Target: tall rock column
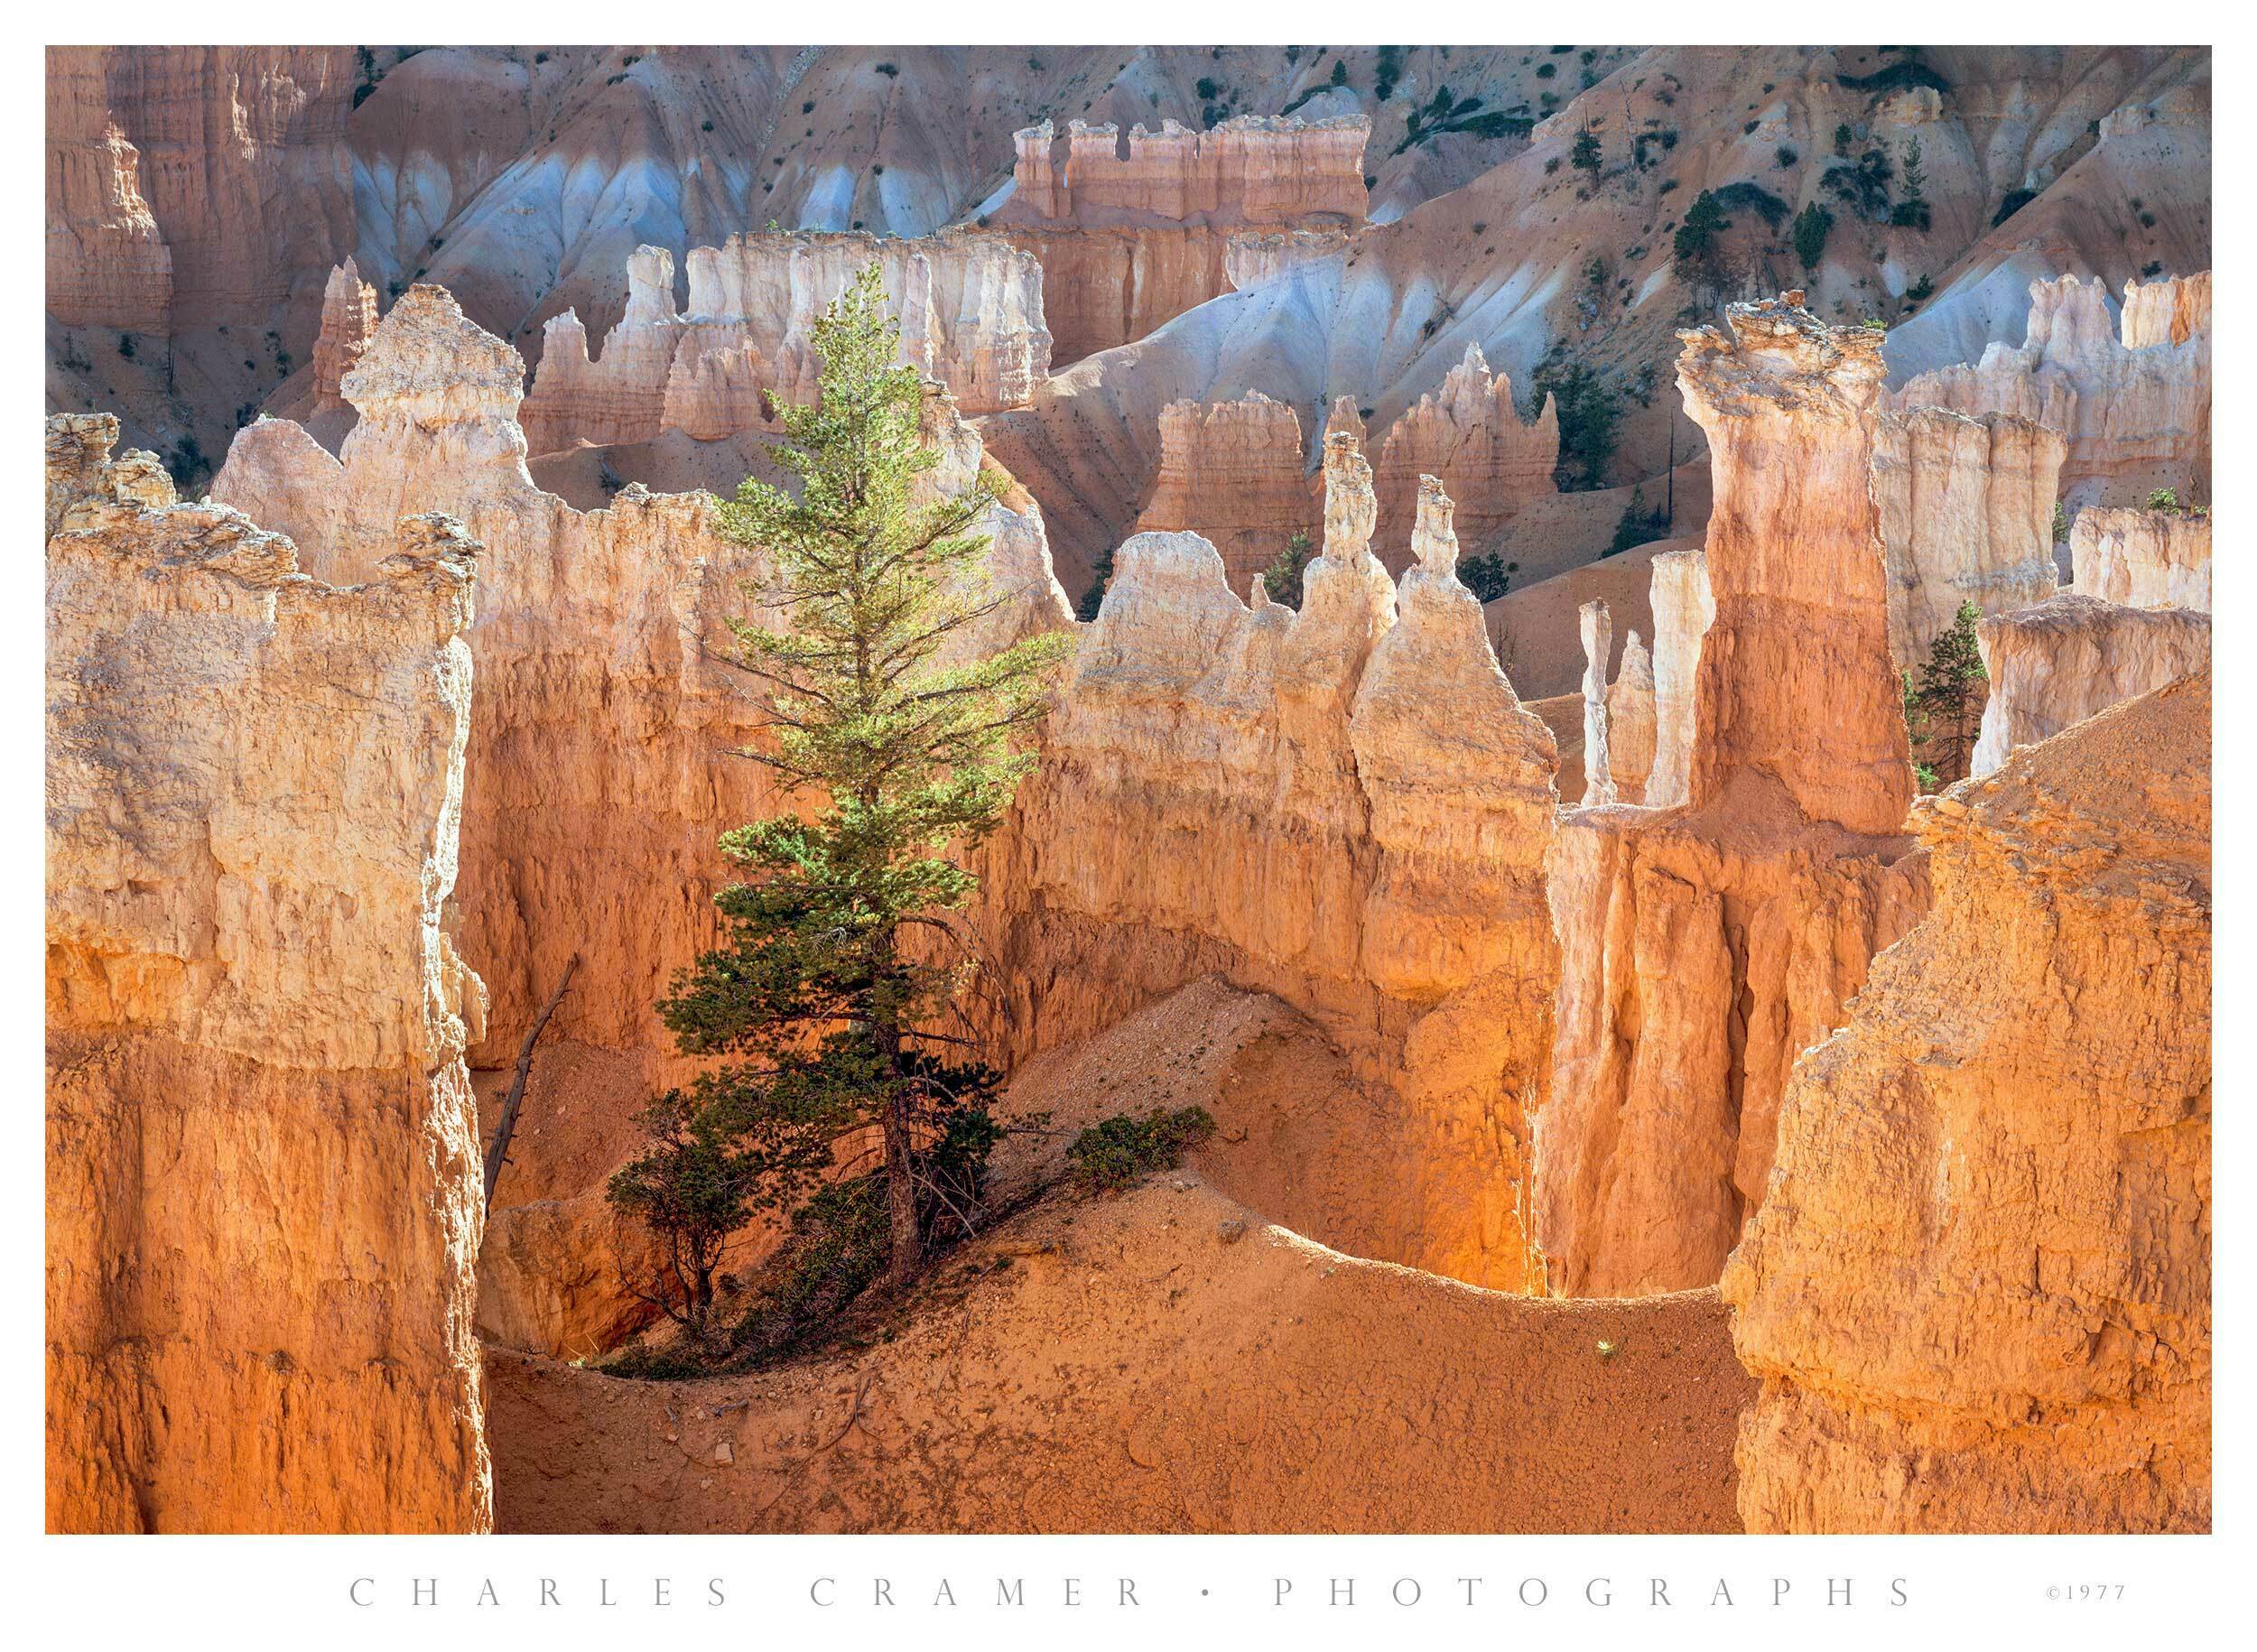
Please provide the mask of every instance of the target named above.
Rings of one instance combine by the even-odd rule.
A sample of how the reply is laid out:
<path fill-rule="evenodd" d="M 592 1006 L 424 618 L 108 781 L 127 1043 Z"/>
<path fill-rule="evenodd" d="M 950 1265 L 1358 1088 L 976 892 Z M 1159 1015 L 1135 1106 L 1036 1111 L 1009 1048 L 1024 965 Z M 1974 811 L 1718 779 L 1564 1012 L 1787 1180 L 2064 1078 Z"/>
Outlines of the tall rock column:
<path fill-rule="evenodd" d="M 2211 685 L 2206 671 L 2104 713 L 1918 807 L 1913 822 L 1933 864 L 1934 910 L 1881 960 L 1844 1029 L 1804 1054 L 1782 1106 L 1772 1192 L 1723 1277 L 1741 1360 L 1764 1386 L 1741 1424 L 1740 1509 L 1750 1532 L 2136 1532 L 2208 1530 L 2211 1510 Z"/>
<path fill-rule="evenodd" d="M 473 1312 L 482 1168 L 464 1044 L 479 1035 L 484 996 L 440 924 L 454 880 L 471 694 L 469 626 L 477 546 L 444 516 L 395 524 L 391 550 L 353 589 L 301 575 L 293 543 L 228 508 L 151 496 L 144 455 L 79 471 L 48 544 L 48 1202 L 47 1521 L 55 1531 L 478 1532 L 491 1520 Z"/>
<path fill-rule="evenodd" d="M 1702 644 L 1715 612 L 1704 548 L 1695 547 L 1658 553 L 1652 561 L 1649 587 L 1655 636 L 1652 658 L 1655 729 L 1654 757 L 1644 802 L 1651 807 L 1675 807 L 1688 801 L 1692 756 L 1696 733 L 1695 690 Z"/>
<path fill-rule="evenodd" d="M 1584 712 L 1585 788 L 1583 807 L 1607 806 L 1616 802 L 1608 744 L 1607 687 L 1606 673 L 1611 649 L 1611 621 L 1606 603 L 1594 599 L 1580 606 L 1578 612 L 1581 638 L 1586 662 L 1581 686 Z"/>
<path fill-rule="evenodd" d="M 1887 632 L 1887 597 L 1870 477 L 1872 400 L 1881 372 L 1875 334 L 1825 327 L 1790 295 L 1728 311 L 1727 329 L 1685 333 L 1679 376 L 1688 408 L 1709 433 L 1717 488 L 1705 555 L 1715 614 L 1699 645 L 1688 804 L 1658 812 L 1584 809 L 1565 817 L 1551 860 L 1550 901 L 1562 960 L 1551 1097 L 1537 1125 L 1537 1229 L 1556 1285 L 1580 1295 L 1627 1295 L 1711 1284 L 1765 1191 L 1779 1098 L 1797 1053 L 1837 1026 L 1872 956 L 1918 917 L 1926 896 L 1899 831 L 1912 782 Z M 1656 603 L 1657 626 L 1672 664 L 1682 659 L 1688 602 Z M 1659 738 L 1682 749 L 1657 669 Z M 1653 792 L 1668 794 L 1661 754 Z M 1667 575 L 1689 587 L 1685 562 Z"/>
<path fill-rule="evenodd" d="M 1621 664 L 1606 694 L 1610 770 L 1619 801 L 1652 804 L 1648 790 L 1655 754 L 1656 734 L 1655 675 L 1650 654 L 1636 629 L 1626 634 Z"/>

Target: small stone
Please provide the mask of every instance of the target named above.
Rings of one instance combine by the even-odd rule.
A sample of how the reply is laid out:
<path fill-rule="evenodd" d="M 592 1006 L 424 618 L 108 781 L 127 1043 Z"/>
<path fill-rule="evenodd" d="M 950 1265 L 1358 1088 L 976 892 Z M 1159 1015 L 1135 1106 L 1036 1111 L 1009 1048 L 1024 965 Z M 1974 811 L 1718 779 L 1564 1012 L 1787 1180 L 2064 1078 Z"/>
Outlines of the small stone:
<path fill-rule="evenodd" d="M 729 1440 L 721 1440 L 715 1444 L 711 1456 L 712 1462 L 717 1465 L 726 1466 L 733 1463 L 733 1446 Z"/>
<path fill-rule="evenodd" d="M 1229 1219 L 1219 1222 L 1217 1230 L 1221 1241 L 1225 1244 L 1235 1244 L 1243 1238 L 1247 1230 L 1247 1224 L 1243 1220 Z"/>

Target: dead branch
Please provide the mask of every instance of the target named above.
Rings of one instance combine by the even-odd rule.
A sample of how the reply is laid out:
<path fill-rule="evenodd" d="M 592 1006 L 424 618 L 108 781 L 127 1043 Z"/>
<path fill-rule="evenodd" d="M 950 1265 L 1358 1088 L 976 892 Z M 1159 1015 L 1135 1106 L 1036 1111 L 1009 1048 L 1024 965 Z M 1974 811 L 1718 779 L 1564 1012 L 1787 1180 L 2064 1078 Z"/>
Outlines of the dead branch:
<path fill-rule="evenodd" d="M 484 1160 L 484 1204 L 489 1214 L 500 1172 L 507 1156 L 529 1075 L 535 1045 L 564 996 L 581 957 L 577 951 L 571 957 L 560 981 L 524 1039 L 494 1136 Z"/>

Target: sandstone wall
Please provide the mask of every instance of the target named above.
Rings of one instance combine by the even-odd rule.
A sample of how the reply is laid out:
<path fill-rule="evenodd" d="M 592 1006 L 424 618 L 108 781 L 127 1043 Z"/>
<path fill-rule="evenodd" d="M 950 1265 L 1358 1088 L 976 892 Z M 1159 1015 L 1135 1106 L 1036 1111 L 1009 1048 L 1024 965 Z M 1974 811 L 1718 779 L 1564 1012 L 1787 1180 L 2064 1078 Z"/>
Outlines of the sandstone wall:
<path fill-rule="evenodd" d="M 222 506 L 177 505 L 146 454 L 106 465 L 115 419 L 51 420 L 48 574 L 47 1522 L 75 1531 L 478 1531 L 490 1524 L 490 1492 L 472 1311 L 480 1220 L 480 1151 L 463 1049 L 480 1031 L 483 993 L 441 925 L 454 877 L 473 673 L 467 645 L 477 545 L 443 515 L 395 523 L 385 552 L 350 589 L 305 577 L 290 542 Z"/>
<path fill-rule="evenodd" d="M 2113 710 L 1918 807 L 1913 822 L 1931 858 L 1936 901 L 1928 917 L 1880 960 L 1848 1025 L 1802 1058 L 1782 1106 L 1772 1191 L 1723 1276 L 1741 1357 L 1764 1387 L 1742 1423 L 1740 1507 L 1750 1531 L 2206 1531 L 2210 1518 L 2210 695 L 2206 672 Z"/>
<path fill-rule="evenodd" d="M 290 297 L 293 271 L 332 265 L 351 250 L 356 229 L 350 161 L 343 144 L 355 62 L 349 46 L 51 47 L 47 53 L 46 311 L 60 322 L 156 334 L 231 320 L 261 321 Z"/>
<path fill-rule="evenodd" d="M 1689 804 L 1666 810 L 1594 808 L 1565 816 L 1549 863 L 1550 904 L 1562 961 L 1550 1096 L 1536 1129 L 1537 1233 L 1556 1287 L 1594 1296 L 1675 1289 L 1712 1282 L 1765 1190 L 1779 1100 L 1796 1054 L 1839 1024 L 1872 957 L 1917 918 L 1926 892 L 1898 830 L 1910 796 L 1910 769 L 1887 641 L 1884 571 L 1869 478 L 1878 338 L 1822 325 L 1791 295 L 1728 311 L 1728 329 L 1686 333 L 1678 371 L 1689 411 L 1709 434 L 1718 491 L 1704 557 L 1715 617 L 1699 642 Z M 1665 605 L 1658 573 L 1655 608 L 1664 641 L 1682 633 L 1692 600 Z M 1657 668 L 1658 738 L 1676 737 Z"/>
<path fill-rule="evenodd" d="M 1063 138 L 1049 121 L 1017 134 L 1014 190 L 990 221 L 1041 263 L 1058 362 L 1064 365 L 1147 336 L 1186 311 L 1282 267 L 1307 231 L 1327 251 L 1344 244 L 1342 231 L 1364 222 L 1363 150 L 1370 123 L 1361 116 L 1322 121 L 1244 116 L 1197 135 L 1169 120 L 1156 135 L 1136 126 L 1123 142 L 1116 126 L 1072 121 Z M 1260 250 L 1238 250 L 1250 230 L 1263 241 Z M 1408 530 L 1408 494 L 1398 539 Z"/>
<path fill-rule="evenodd" d="M 2016 416 L 1988 413 L 1975 419 L 1937 407 L 1915 407 L 1905 413 L 1882 412 L 1874 423 L 1873 487 L 1886 565 L 1890 647 L 1899 668 L 1916 670 L 1927 660 L 1933 638 L 1951 628 L 1961 602 L 1971 601 L 1988 615 L 2007 612 L 2050 598 L 2058 584 L 2053 552 L 2052 518 L 2067 444 L 2059 432 Z"/>
<path fill-rule="evenodd" d="M 2145 608 L 2167 606 L 2206 612 L 2211 610 L 2211 516 L 2169 511 L 2089 508 L 2077 513 L 2069 536 L 2075 590 L 2113 603 Z"/>
<path fill-rule="evenodd" d="M 1212 546 L 1193 534 L 1141 534 L 1120 547 L 1102 609 L 1084 640 L 1047 735 L 1044 765 L 982 864 L 988 953 L 999 961 L 995 1038 L 1014 1057 L 1089 1035 L 1184 982 L 1212 972 L 1275 994 L 1313 1016 L 1398 1108 L 1405 1123 L 1373 1136 L 1371 1177 L 1407 1188 L 1367 1253 L 1513 1289 L 1523 1284 L 1526 1127 L 1545 1084 L 1554 957 L 1541 878 L 1555 804 L 1553 738 L 1518 701 L 1489 648 L 1478 603 L 1456 579 L 1447 498 L 1429 487 L 1399 590 L 1369 550 L 1374 513 L 1367 467 L 1345 434 L 1328 439 L 1326 548 L 1307 570 L 1302 609 L 1240 601 Z"/>
<path fill-rule="evenodd" d="M 813 402 L 821 368 L 813 351 L 813 328 L 827 305 L 873 260 L 881 264 L 890 311 L 901 320 L 903 360 L 948 385 L 960 407 L 971 415 L 1026 405 L 1049 369 L 1052 341 L 1044 317 L 1044 268 L 1004 237 L 967 230 L 911 239 L 810 232 L 743 234 L 687 254 L 687 314 L 676 310 L 673 255 L 660 247 L 640 247 L 629 261 L 627 313 L 591 361 L 585 328 L 571 310 L 547 322 L 540 372 L 523 409 L 527 441 L 536 455 L 585 443 L 607 445 L 650 441 L 666 429 L 710 441 L 771 424 L 764 401 Z"/>
<path fill-rule="evenodd" d="M 2068 446 L 2059 481 L 2069 505 L 2139 505 L 2153 488 L 2173 488 L 2184 503 L 2208 502 L 2211 484 L 2211 316 L 2209 273 L 2124 287 L 2122 337 L 2110 319 L 2106 286 L 2070 275 L 2032 283 L 2025 343 L 2020 349 L 1993 342 L 1979 362 L 1918 374 L 1895 393 L 1892 404 L 1900 409 L 1933 404 L 1971 414 L 1996 412 L 2017 414 L 2066 433 Z"/>
<path fill-rule="evenodd" d="M 1071 120 L 1062 140 L 1050 120 L 1016 134 L 1015 188 L 1008 209 L 1016 218 L 1093 227 L 1112 218 L 1156 218 L 1178 224 L 1196 219 L 1228 226 L 1287 225 L 1327 216 L 1353 225 L 1365 218 L 1364 150 L 1371 123 L 1361 115 L 1321 120 L 1249 116 L 1227 120 L 1204 132 L 1194 132 L 1170 119 L 1155 134 L 1138 125 L 1123 140 L 1117 126 Z"/>
<path fill-rule="evenodd" d="M 1216 404 L 1171 403 L 1160 414 L 1161 461 L 1154 491 L 1136 523 L 1136 533 L 1194 531 L 1208 540 L 1222 557 L 1228 586 L 1238 591 L 1288 550 L 1294 534 L 1305 533 L 1314 543 L 1323 514 L 1308 486 L 1298 417 L 1290 407 L 1252 392 L 1240 401 Z"/>
<path fill-rule="evenodd" d="M 1978 641 L 1991 684 L 1970 772 L 1977 778 L 2000 769 L 2015 749 L 2044 739 L 2120 701 L 2142 694 L 2208 665 L 2211 656 L 2211 617 L 2202 611 L 2120 607 L 2080 593 L 2066 593 L 2036 607 L 1987 619 L 1978 626 Z"/>

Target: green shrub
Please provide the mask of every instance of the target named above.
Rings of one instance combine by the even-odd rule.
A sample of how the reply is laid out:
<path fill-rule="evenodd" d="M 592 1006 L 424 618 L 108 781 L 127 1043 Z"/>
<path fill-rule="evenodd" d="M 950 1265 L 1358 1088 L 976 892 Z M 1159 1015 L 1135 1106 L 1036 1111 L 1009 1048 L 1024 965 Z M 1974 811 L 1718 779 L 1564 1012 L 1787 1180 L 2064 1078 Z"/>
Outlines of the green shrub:
<path fill-rule="evenodd" d="M 1147 1174 L 1173 1166 L 1185 1150 L 1212 1136 L 1216 1125 L 1206 1109 L 1194 1106 L 1170 1112 L 1160 1109 L 1138 1118 L 1119 1113 L 1080 1133 L 1067 1149 L 1069 1173 L 1078 1186 L 1089 1192 L 1119 1192 Z"/>
<path fill-rule="evenodd" d="M 2148 496 L 2144 506 L 2147 510 L 2156 512 L 2167 511 L 2176 512 L 2181 509 L 2177 489 L 2166 487 L 2153 490 Z"/>
<path fill-rule="evenodd" d="M 1950 91 L 1950 83 L 1936 70 L 1924 64 L 1907 60 L 1893 63 L 1872 75 L 1837 77 L 1838 84 L 1846 89 L 1881 93 L 1917 86 L 1930 88 L 1943 93 Z"/>
<path fill-rule="evenodd" d="M 1745 209 L 1754 211 L 1774 233 L 1789 216 L 1791 209 L 1788 201 L 1751 181 L 1739 180 L 1715 191 L 1715 203 L 1724 210 Z"/>
<path fill-rule="evenodd" d="M 1813 201 L 1805 206 L 1792 222 L 1792 241 L 1798 261 L 1807 272 L 1816 270 L 1822 262 L 1827 239 L 1834 223 L 1832 212 Z"/>
<path fill-rule="evenodd" d="M 1555 400 L 1560 437 L 1559 459 L 1556 471 L 1556 482 L 1565 492 L 1600 488 L 1615 451 L 1621 410 L 1619 394 L 1584 364 L 1551 357 L 1537 365 L 1531 380 L 1538 408 L 1547 394 Z"/>
<path fill-rule="evenodd" d="M 1484 605 L 1509 594 L 1512 573 L 1518 567 L 1518 563 L 1509 563 L 1498 553 L 1491 552 L 1463 560 L 1457 570 L 1462 581 Z"/>

